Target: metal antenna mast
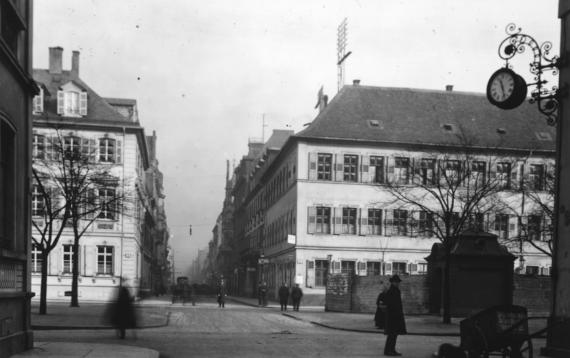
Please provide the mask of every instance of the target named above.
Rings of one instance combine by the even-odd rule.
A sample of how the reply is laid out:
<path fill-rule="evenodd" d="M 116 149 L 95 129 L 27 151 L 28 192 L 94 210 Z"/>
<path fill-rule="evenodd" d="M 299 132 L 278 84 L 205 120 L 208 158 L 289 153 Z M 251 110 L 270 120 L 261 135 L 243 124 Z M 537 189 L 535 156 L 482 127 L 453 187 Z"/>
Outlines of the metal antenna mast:
<path fill-rule="evenodd" d="M 264 134 L 265 136 L 265 127 L 267 127 L 266 123 L 265 122 L 265 113 L 263 113 L 262 116 L 262 143 L 265 143 L 264 138 L 265 138 Z"/>
<path fill-rule="evenodd" d="M 344 68 L 345 70 L 344 62 L 348 57 L 352 51 L 346 52 L 347 38 L 347 18 L 344 18 L 338 27 L 337 32 L 337 81 L 338 91 L 340 91 L 345 82 L 345 74 Z"/>

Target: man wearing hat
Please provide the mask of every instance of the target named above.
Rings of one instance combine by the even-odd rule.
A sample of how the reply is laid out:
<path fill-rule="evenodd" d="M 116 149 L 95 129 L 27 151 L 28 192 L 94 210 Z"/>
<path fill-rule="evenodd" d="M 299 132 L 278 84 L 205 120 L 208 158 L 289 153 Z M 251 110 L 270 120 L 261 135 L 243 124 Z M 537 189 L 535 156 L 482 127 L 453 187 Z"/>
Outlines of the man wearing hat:
<path fill-rule="evenodd" d="M 402 356 L 395 349 L 397 337 L 400 334 L 406 334 L 407 332 L 404 318 L 401 294 L 399 287 L 401 280 L 398 275 L 393 275 L 389 280 L 391 284 L 389 288 L 385 293 L 383 300 L 383 302 L 386 306 L 386 317 L 384 334 L 387 336 L 385 344 L 384 353 L 385 356 Z"/>

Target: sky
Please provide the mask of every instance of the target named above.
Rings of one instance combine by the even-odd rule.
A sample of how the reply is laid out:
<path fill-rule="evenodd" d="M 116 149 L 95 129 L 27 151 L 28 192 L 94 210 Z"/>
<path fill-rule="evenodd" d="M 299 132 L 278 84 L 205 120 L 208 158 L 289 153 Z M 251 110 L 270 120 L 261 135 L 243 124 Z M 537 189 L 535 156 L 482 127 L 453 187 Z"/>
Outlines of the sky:
<path fill-rule="evenodd" d="M 498 44 L 507 37 L 505 27 L 512 22 L 539 42 L 552 41 L 554 54 L 558 54 L 560 33 L 557 0 L 476 0 L 293 0 L 287 1 L 247 0 L 34 0 L 34 68 L 48 68 L 48 47 L 64 47 L 63 69 L 70 69 L 72 50 L 80 51 L 80 77 L 101 96 L 137 99 L 140 122 L 149 136 L 156 130 L 159 167 L 164 174 L 167 218 L 171 233 L 170 244 L 174 253 L 176 275 L 186 275 L 198 249 L 206 249 L 225 196 L 226 161 L 236 165 L 248 149 L 248 139 L 268 138 L 274 129 L 291 129 L 298 132 L 316 116 L 317 93 L 321 85 L 330 99 L 337 93 L 337 27 L 346 17 L 348 24 L 346 52 L 352 51 L 345 64 L 345 83 L 360 79 L 362 85 L 442 90 L 452 84 L 456 91 L 483 93 L 490 75 L 505 64 L 498 56 Z M 529 49 L 512 60 L 513 69 L 531 83 L 533 78 L 527 70 L 532 58 Z"/>

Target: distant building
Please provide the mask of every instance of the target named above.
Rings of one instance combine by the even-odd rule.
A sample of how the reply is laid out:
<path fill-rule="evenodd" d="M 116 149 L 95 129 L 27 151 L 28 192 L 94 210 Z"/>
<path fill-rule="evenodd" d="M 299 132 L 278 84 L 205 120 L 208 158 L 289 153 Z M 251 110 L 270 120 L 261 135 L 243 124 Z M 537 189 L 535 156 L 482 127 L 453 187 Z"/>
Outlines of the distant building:
<path fill-rule="evenodd" d="M 33 335 L 30 325 L 30 306 L 31 292 L 29 264 L 30 236 L 30 205 L 28 197 L 30 190 L 29 186 L 31 155 L 30 151 L 31 121 L 31 100 L 37 89 L 32 77 L 32 1 L 14 0 L 0 2 L 1 25 L 0 32 L 0 110 L 0 358 L 7 357 L 33 347 Z"/>
<path fill-rule="evenodd" d="M 235 237 L 244 272 L 256 271 L 258 278 L 266 280 L 273 296 L 282 282 L 301 283 L 307 298 L 322 303 L 328 274 L 346 272 L 358 275 L 425 274 L 427 269 L 426 257 L 434 243 L 440 242 L 426 228 L 433 224 L 434 217 L 393 199 L 386 183 L 398 183 L 412 187 L 419 180 L 439 180 L 444 173 L 437 173 L 434 160 L 443 161 L 444 155 L 470 151 L 474 162 L 462 163 L 456 160 L 444 163 L 447 176 L 467 165 L 484 181 L 499 178 L 503 190 L 500 195 L 508 199 L 510 207 L 503 205 L 476 215 L 475 222 L 480 229 L 496 234 L 518 258 L 514 264 L 520 273 L 550 275 L 551 258 L 536 247 L 518 239 L 523 231 L 533 236 L 537 247 L 548 250 L 550 218 L 521 194 L 521 187 L 531 180 L 544 197 L 548 198 L 543 181 L 553 169 L 555 130 L 536 118 L 536 108 L 526 104 L 515 110 L 503 111 L 492 107 L 482 95 L 445 91 L 434 91 L 362 86 L 356 84 L 342 89 L 305 130 L 290 136 L 272 151 L 269 145 L 258 153 L 249 152 L 236 169 L 236 184 L 233 192 L 235 203 Z M 241 286 L 243 294 L 254 294 L 251 278 Z"/>
<path fill-rule="evenodd" d="M 121 187 L 112 186 L 96 194 L 114 196 L 119 192 L 126 193 L 132 200 L 128 208 L 122 208 L 120 212 L 101 212 L 80 240 L 79 265 L 79 300 L 107 300 L 113 297 L 123 277 L 134 295 L 144 296 L 160 289 L 166 268 L 168 232 L 163 200 L 162 175 L 158 169 L 158 161 L 156 157 L 156 135 L 147 137 L 139 121 L 136 100 L 130 99 L 103 98 L 90 88 L 79 76 L 79 52 L 73 51 L 71 71 L 62 70 L 62 47 L 49 48 L 49 69 L 34 69 L 34 78 L 41 90 L 39 95 L 34 98 L 33 124 L 33 157 L 38 161 L 50 160 L 51 144 L 55 136 L 63 136 L 64 144 L 92 154 L 94 163 L 108 168 Z M 73 254 L 73 233 L 67 228 L 57 247 L 51 253 L 47 262 L 42 262 L 36 247 L 32 247 L 32 290 L 39 294 L 41 265 L 48 265 L 48 299 L 65 299 L 70 289 Z M 32 194 L 32 219 L 41 225 L 42 198 Z"/>

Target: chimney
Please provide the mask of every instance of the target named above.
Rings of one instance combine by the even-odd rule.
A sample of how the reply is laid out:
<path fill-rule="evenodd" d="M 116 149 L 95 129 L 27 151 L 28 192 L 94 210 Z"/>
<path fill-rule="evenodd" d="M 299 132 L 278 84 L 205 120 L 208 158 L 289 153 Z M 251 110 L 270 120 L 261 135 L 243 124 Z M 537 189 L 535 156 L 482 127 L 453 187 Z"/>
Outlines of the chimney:
<path fill-rule="evenodd" d="M 445 89 L 446 89 L 447 92 L 452 92 L 453 90 L 453 85 L 446 85 Z"/>
<path fill-rule="evenodd" d="M 50 47 L 49 50 L 49 73 L 54 74 L 61 74 L 62 72 L 62 58 L 63 48 L 61 47 Z"/>
<path fill-rule="evenodd" d="M 354 79 L 353 81 L 353 85 L 355 86 L 359 86 L 360 84 L 360 79 Z"/>
<path fill-rule="evenodd" d="M 72 76 L 77 77 L 79 77 L 79 58 L 80 52 L 78 51 L 74 51 L 73 50 L 72 55 L 71 72 Z"/>

